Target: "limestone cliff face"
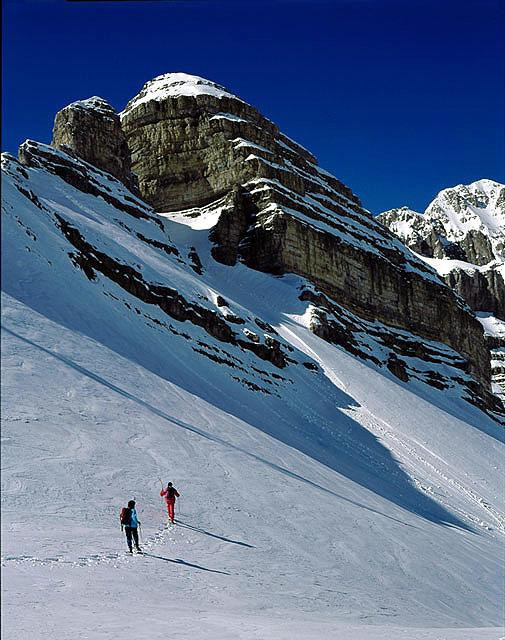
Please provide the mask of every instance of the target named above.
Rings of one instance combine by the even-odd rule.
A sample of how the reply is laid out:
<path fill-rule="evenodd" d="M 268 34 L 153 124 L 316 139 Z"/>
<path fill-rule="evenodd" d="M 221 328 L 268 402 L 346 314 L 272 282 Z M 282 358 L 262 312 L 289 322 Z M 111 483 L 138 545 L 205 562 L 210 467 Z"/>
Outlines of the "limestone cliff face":
<path fill-rule="evenodd" d="M 86 100 L 74 102 L 57 113 L 54 124 L 52 145 L 57 148 L 74 152 L 78 157 L 95 166 L 111 174 L 122 182 L 131 190 L 136 191 L 136 181 L 131 171 L 131 165 L 130 154 L 125 135 L 121 127 L 119 116 L 112 106 L 103 99 L 98 97 L 93 97 Z"/>
<path fill-rule="evenodd" d="M 206 204 L 230 191 L 233 187 L 261 177 L 276 177 L 291 188 L 301 188 L 303 179 L 287 168 L 275 163 L 287 156 L 303 167 L 315 162 L 314 157 L 307 151 L 280 133 L 278 127 L 259 113 L 256 109 L 212 82 L 184 74 L 166 74 L 147 83 L 138 95 L 130 101 L 120 117 L 131 151 L 133 169 L 138 176 L 141 193 L 157 210 L 168 211 Z M 339 187 L 351 195 L 349 190 L 335 180 Z"/>
<path fill-rule="evenodd" d="M 505 292 L 504 269 L 502 264 L 493 263 L 487 268 L 477 269 L 455 268 L 445 274 L 444 278 L 448 285 L 466 301 L 473 310 L 489 312 L 498 318 L 505 320 Z"/>
<path fill-rule="evenodd" d="M 413 332 L 421 337 L 443 341 L 468 358 L 468 370 L 485 386 L 489 385 L 490 369 L 482 329 L 468 309 L 443 283 L 433 270 L 411 252 L 383 225 L 363 209 L 358 198 L 342 183 L 318 167 L 313 155 L 281 133 L 276 125 L 261 115 L 256 109 L 212 82 L 184 74 L 167 74 L 147 83 L 120 115 L 131 153 L 133 170 L 138 176 L 141 196 L 157 210 L 166 212 L 192 209 L 189 215 L 199 216 L 199 209 L 214 201 L 224 203 L 219 220 L 211 231 L 215 258 L 231 265 L 239 259 L 251 267 L 276 274 L 292 272 L 308 279 L 335 302 L 363 318 Z"/>

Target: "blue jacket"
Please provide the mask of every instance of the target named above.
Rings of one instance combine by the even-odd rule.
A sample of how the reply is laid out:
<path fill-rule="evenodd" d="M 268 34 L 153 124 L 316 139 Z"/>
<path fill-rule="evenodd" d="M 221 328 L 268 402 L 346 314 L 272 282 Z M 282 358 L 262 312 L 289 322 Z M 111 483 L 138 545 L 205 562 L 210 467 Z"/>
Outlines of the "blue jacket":
<path fill-rule="evenodd" d="M 138 520 L 137 513 L 135 508 L 134 508 L 132 509 L 131 510 L 131 515 L 130 524 L 126 526 L 128 526 L 132 528 L 137 528 L 138 526 Z"/>

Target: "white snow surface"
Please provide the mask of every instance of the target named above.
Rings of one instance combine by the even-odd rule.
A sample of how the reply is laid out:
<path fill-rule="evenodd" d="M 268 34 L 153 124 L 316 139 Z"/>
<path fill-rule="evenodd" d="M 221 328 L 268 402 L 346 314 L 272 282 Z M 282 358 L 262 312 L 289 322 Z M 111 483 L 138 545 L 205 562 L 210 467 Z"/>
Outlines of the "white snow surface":
<path fill-rule="evenodd" d="M 471 275 L 477 271 L 484 272 L 489 269 L 488 265 L 482 266 L 477 265 L 465 261 L 445 258 L 431 258 L 417 254 L 416 254 L 442 276 L 446 275 L 455 270 L 462 270 Z"/>
<path fill-rule="evenodd" d="M 448 238 L 464 236 L 469 230 L 480 230 L 487 235 L 493 236 L 497 234 L 503 237 L 505 226 L 505 207 L 497 205 L 498 200 L 503 194 L 504 185 L 488 179 L 482 179 L 467 185 L 462 184 L 441 191 L 425 211 L 427 219 L 443 221 L 444 227 L 449 231 Z"/>
<path fill-rule="evenodd" d="M 163 74 L 145 83 L 138 95 L 133 98 L 127 105 L 122 114 L 126 114 L 127 112 L 143 103 L 151 101 L 161 101 L 170 97 L 208 95 L 218 98 L 228 97 L 242 102 L 239 98 L 220 85 L 204 78 L 198 76 L 180 72 Z"/>
<path fill-rule="evenodd" d="M 212 116 L 211 116 L 210 120 L 216 120 L 223 119 L 230 120 L 236 122 L 248 122 L 247 120 L 236 115 L 231 113 L 221 112 L 220 112 Z"/>
<path fill-rule="evenodd" d="M 371 640 L 484 640 L 503 636 L 503 431 L 495 421 L 455 395 L 404 383 L 310 333 L 310 304 L 298 300 L 299 277 L 273 277 L 238 265 L 232 268 L 212 260 L 207 228 L 194 228 L 186 211 L 161 217 L 182 257 L 194 246 L 204 266 L 199 277 L 180 259 L 142 241 L 124 228 L 170 242 L 150 220 L 135 219 L 100 199 L 81 192 L 40 169 L 25 169 L 27 180 L 7 156 L 3 206 L 2 381 L 2 450 L 3 630 L 5 639 L 116 639 L 127 635 L 138 640 L 173 638 L 199 640 Z M 225 348 L 252 380 L 271 379 L 273 394 L 252 391 L 237 379 L 237 370 L 204 357 L 193 348 L 200 341 L 219 351 L 224 346 L 196 326 L 167 318 L 159 308 L 142 303 L 99 274 L 91 281 L 69 261 L 69 245 L 55 226 L 53 212 L 61 214 L 84 233 L 87 240 L 123 263 L 135 265 L 149 281 L 168 282 L 186 297 L 211 308 L 218 294 L 226 299 L 230 311 L 248 320 L 242 328 L 266 338 L 253 319 L 260 318 L 272 326 L 297 362 L 317 363 L 318 373 L 294 363 L 281 370 L 231 345 Z M 118 519 L 120 507 L 133 497 L 137 500 L 146 555 L 127 557 Z M 172 481 L 181 493 L 174 526 L 166 526 L 158 478 Z M 38 195 L 43 211 L 16 189 L 18 183 Z M 106 183 L 119 200 L 128 192 L 115 180 Z M 169 323 L 171 332 L 154 321 Z"/>
<path fill-rule="evenodd" d="M 505 338 L 505 321 L 495 317 L 491 313 L 481 312 L 476 312 L 477 319 L 479 320 L 483 327 L 486 334 L 492 336 Z"/>
<path fill-rule="evenodd" d="M 104 115 L 110 117 L 110 115 L 115 113 L 114 109 L 104 98 L 97 96 L 93 96 L 87 99 L 79 100 L 75 101 L 65 107 L 65 109 L 79 108 L 93 112 L 100 112 Z"/>

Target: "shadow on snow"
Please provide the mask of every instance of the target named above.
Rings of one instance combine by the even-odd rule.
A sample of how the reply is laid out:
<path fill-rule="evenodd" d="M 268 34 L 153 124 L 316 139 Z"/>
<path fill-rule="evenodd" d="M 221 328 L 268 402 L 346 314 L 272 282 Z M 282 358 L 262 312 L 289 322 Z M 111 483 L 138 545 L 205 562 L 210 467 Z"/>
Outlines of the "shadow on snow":
<path fill-rule="evenodd" d="M 177 526 L 189 529 L 193 531 L 201 533 L 205 535 L 225 542 L 234 544 L 249 548 L 255 548 L 253 545 L 243 542 L 224 537 L 207 531 L 203 529 L 179 520 L 177 520 Z"/>
<path fill-rule="evenodd" d="M 150 553 L 144 551 L 142 555 L 161 560 L 171 563 L 177 564 L 196 569 L 208 572 L 225 575 L 231 575 L 230 573 L 223 571 L 216 570 L 204 567 L 196 564 L 190 563 L 181 559 L 172 559 Z"/>
<path fill-rule="evenodd" d="M 469 531 L 474 530 L 435 501 L 418 490 L 387 448 L 383 446 L 375 436 L 350 417 L 337 411 L 339 407 L 357 406 L 352 397 L 335 387 L 332 402 L 338 401 L 337 407 L 333 403 L 333 411 L 336 415 L 333 421 L 333 427 L 337 426 L 338 430 L 331 433 L 322 428 L 317 432 L 318 425 L 312 425 L 313 431 L 308 438 L 307 433 L 286 428 L 285 420 L 281 421 L 274 415 L 267 426 L 249 414 L 235 415 L 270 436 L 298 450 L 378 495 L 406 510 L 436 524 L 460 528 Z M 174 425 L 220 445 L 234 450 L 287 476 L 313 488 L 405 526 L 414 526 L 367 505 L 344 496 L 267 459 L 194 425 L 185 422 L 148 402 L 61 354 L 53 351 L 3 326 L 4 331 L 31 346 L 42 351 L 80 373 Z M 229 414 L 231 409 L 219 396 L 207 397 L 200 387 L 199 396 L 222 409 L 224 405 Z"/>

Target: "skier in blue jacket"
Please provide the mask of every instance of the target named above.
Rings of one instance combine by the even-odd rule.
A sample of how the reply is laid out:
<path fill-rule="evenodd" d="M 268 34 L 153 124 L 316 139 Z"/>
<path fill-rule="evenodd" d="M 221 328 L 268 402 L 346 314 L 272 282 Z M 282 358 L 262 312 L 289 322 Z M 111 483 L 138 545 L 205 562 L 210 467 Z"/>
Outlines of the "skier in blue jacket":
<path fill-rule="evenodd" d="M 132 543 L 133 538 L 137 551 L 141 552 L 139 545 L 138 528 L 140 525 L 135 507 L 135 500 L 130 500 L 127 507 L 122 509 L 120 517 L 121 529 L 125 531 L 129 552 L 133 554 Z"/>

